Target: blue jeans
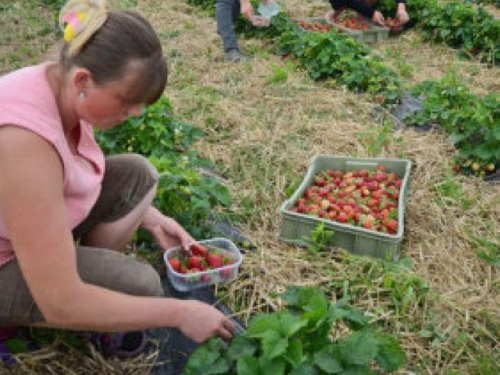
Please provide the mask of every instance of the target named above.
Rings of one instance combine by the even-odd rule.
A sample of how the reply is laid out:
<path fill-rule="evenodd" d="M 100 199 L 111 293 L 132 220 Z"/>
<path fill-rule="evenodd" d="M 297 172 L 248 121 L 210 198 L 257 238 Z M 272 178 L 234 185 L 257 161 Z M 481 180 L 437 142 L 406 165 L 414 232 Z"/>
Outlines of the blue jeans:
<path fill-rule="evenodd" d="M 234 30 L 234 23 L 240 13 L 240 4 L 239 0 L 217 0 L 216 5 L 216 13 L 217 29 L 217 33 L 221 36 L 224 50 L 226 52 L 232 49 L 237 49 L 239 48 L 237 39 Z"/>

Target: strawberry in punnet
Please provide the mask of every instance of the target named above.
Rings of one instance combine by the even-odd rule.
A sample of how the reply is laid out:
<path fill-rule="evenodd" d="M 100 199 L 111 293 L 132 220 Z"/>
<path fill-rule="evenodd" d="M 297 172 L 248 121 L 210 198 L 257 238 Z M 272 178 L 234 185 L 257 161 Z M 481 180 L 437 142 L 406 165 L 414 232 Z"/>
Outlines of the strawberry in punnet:
<path fill-rule="evenodd" d="M 209 283 L 211 282 L 211 278 L 210 274 L 207 274 L 205 273 L 201 275 L 201 278 L 200 276 L 202 282 Z"/>
<path fill-rule="evenodd" d="M 211 250 L 213 251 L 210 251 L 207 257 L 207 261 L 210 267 L 214 269 L 217 268 L 221 268 L 223 265 L 223 258 L 220 252 L 216 250 Z"/>
<path fill-rule="evenodd" d="M 182 264 L 179 258 L 174 256 L 170 258 L 169 257 L 168 261 L 172 269 L 177 272 L 180 272 L 181 266 Z"/>
<path fill-rule="evenodd" d="M 219 274 L 222 279 L 225 280 L 231 277 L 233 273 L 233 270 L 230 268 L 224 268 L 219 271 Z"/>
<path fill-rule="evenodd" d="M 187 267 L 189 269 L 198 269 L 198 270 L 202 268 L 202 258 L 199 256 L 195 255 L 191 255 L 188 260 Z"/>
<path fill-rule="evenodd" d="M 190 249 L 193 255 L 195 255 L 199 256 L 203 258 L 206 258 L 208 254 L 208 248 L 205 246 L 201 244 L 197 243 L 194 243 L 190 245 Z"/>

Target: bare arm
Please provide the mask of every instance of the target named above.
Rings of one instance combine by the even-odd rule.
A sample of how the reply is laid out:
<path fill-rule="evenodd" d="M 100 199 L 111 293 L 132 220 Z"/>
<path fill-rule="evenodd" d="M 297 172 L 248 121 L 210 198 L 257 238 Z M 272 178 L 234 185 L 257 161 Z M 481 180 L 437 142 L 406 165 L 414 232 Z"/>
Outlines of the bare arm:
<path fill-rule="evenodd" d="M 216 309 L 200 302 L 161 298 L 131 296 L 84 283 L 80 278 L 77 271 L 75 250 L 71 230 L 69 226 L 63 199 L 63 172 L 60 160 L 56 152 L 50 144 L 33 133 L 14 126 L 0 127 L 0 208 L 21 269 L 32 294 L 49 326 L 77 329 L 90 329 L 108 331 L 131 330 L 169 326 L 175 326 L 197 342 L 204 341 L 213 334 L 229 338 L 233 323 Z"/>
<path fill-rule="evenodd" d="M 240 0 L 241 12 L 241 13 L 248 21 L 252 21 L 252 19 L 254 12 L 253 7 L 251 4 L 249 0 Z"/>

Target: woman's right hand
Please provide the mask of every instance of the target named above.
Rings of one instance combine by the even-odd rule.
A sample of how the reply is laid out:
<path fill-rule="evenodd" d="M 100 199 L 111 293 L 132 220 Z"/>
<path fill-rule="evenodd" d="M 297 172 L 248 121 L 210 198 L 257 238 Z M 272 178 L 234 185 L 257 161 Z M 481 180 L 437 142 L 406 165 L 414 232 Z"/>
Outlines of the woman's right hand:
<path fill-rule="evenodd" d="M 382 13 L 378 11 L 375 11 L 372 17 L 372 21 L 376 24 L 382 26 L 386 25 L 385 24 L 385 20 L 384 17 Z"/>
<path fill-rule="evenodd" d="M 249 21 L 251 22 L 254 14 L 254 10 L 252 5 L 249 0 L 241 0 L 240 3 L 241 10 L 240 11 L 243 16 Z"/>
<path fill-rule="evenodd" d="M 188 300 L 186 301 L 185 309 L 180 313 L 181 319 L 178 327 L 183 333 L 185 335 L 198 343 L 203 343 L 213 336 L 218 336 L 227 341 L 231 339 L 235 328 L 234 323 L 220 311 L 208 304 L 195 300 Z"/>

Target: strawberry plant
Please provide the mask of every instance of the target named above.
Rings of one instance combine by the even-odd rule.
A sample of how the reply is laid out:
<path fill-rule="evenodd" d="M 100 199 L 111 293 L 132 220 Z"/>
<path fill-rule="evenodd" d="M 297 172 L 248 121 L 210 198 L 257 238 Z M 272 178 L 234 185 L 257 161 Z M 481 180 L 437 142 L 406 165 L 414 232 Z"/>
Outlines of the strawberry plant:
<path fill-rule="evenodd" d="M 400 368 L 405 362 L 404 352 L 394 337 L 370 329 L 367 318 L 361 311 L 348 307 L 343 299 L 335 304 L 327 300 L 321 290 L 313 288 L 289 287 L 281 297 L 288 304 L 286 309 L 269 314 L 258 315 L 251 321 L 247 330 L 235 338 L 226 346 L 220 338 L 213 338 L 194 352 L 187 362 L 183 374 L 188 375 L 194 374 L 261 375 L 348 374 L 373 374 L 393 372 Z M 332 326 L 344 323 L 352 330 L 348 336 L 332 339 Z"/>
<path fill-rule="evenodd" d="M 490 64 L 498 64 L 500 57 L 500 20 L 492 16 L 483 7 L 475 7 L 462 1 L 456 1 L 439 2 L 435 0 L 413 0 L 407 4 L 408 11 L 413 20 L 417 20 L 417 25 L 425 39 L 445 43 L 451 47 L 459 49 L 462 55 L 470 58 L 474 57 Z M 382 0 L 380 6 L 382 11 L 389 14 L 395 12 L 395 2 L 391 0 Z"/>
<path fill-rule="evenodd" d="M 334 78 L 340 83 L 355 91 L 366 92 L 375 96 L 381 97 L 386 104 L 393 103 L 400 98 L 401 82 L 398 76 L 382 62 L 380 58 L 369 56 L 370 51 L 368 47 L 352 39 L 336 33 L 307 33 L 299 28 L 288 30 L 281 35 L 279 41 L 280 53 L 290 54 L 296 57 L 304 68 L 308 69 L 310 76 L 317 81 L 329 78 Z"/>
<path fill-rule="evenodd" d="M 406 122 L 419 125 L 429 122 L 439 124 L 450 135 L 450 139 L 459 150 L 457 165 L 459 170 L 466 170 L 470 173 L 481 175 L 492 173 L 500 162 L 500 105 L 498 94 L 493 93 L 480 97 L 472 93 L 464 86 L 458 83 L 454 76 L 449 76 L 438 82 L 430 81 L 422 83 L 413 89 L 413 93 L 424 97 L 423 109 L 407 117 Z"/>
<path fill-rule="evenodd" d="M 96 132 L 96 138 L 105 154 L 116 154 L 132 152 L 146 156 L 153 163 L 160 174 L 156 197 L 154 203 L 159 210 L 175 218 L 197 238 L 209 237 L 210 230 L 208 226 L 204 224 L 212 208 L 217 206 L 228 207 L 231 203 L 231 197 L 229 191 L 216 178 L 205 178 L 198 173 L 197 168 L 212 166 L 211 160 L 199 157 L 191 147 L 193 143 L 203 136 L 203 132 L 192 125 L 178 120 L 174 115 L 167 97 L 163 97 L 153 105 L 147 107 L 140 116 L 130 118 L 119 127 L 109 130 Z"/>

